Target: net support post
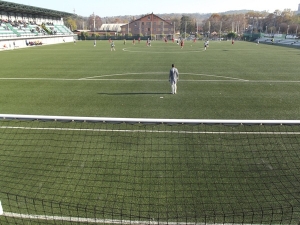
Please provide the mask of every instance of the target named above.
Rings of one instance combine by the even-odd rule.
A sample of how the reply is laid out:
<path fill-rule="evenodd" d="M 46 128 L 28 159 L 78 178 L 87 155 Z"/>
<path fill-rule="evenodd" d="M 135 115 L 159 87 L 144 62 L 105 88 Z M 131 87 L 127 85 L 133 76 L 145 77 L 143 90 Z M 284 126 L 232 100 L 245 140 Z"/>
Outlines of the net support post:
<path fill-rule="evenodd" d="M 0 216 L 3 215 L 4 211 L 3 213 L 3 208 L 0 200 Z"/>

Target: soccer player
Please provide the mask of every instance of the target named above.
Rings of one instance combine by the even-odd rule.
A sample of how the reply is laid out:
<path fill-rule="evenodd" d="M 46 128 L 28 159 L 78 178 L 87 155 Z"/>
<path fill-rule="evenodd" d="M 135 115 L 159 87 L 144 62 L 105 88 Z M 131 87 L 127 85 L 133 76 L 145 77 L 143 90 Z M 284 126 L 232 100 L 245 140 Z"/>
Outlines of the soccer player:
<path fill-rule="evenodd" d="M 204 49 L 206 52 L 207 46 L 207 41 L 205 41 L 204 44 Z"/>
<path fill-rule="evenodd" d="M 115 45 L 113 41 L 111 43 L 111 51 L 115 51 Z"/>
<path fill-rule="evenodd" d="M 180 43 L 181 49 L 183 49 L 184 43 L 183 39 L 182 38 Z"/>
<path fill-rule="evenodd" d="M 172 64 L 172 68 L 170 70 L 169 77 L 169 81 L 171 85 L 171 94 L 176 94 L 177 92 L 177 83 L 179 79 L 179 73 L 177 67 L 176 69 L 174 64 Z"/>

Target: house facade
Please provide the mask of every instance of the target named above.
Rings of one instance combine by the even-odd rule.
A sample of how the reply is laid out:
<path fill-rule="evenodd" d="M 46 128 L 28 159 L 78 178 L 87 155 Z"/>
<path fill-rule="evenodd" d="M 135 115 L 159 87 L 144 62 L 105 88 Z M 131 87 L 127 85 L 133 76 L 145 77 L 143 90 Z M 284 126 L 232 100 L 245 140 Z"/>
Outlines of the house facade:
<path fill-rule="evenodd" d="M 121 32 L 123 36 L 133 36 L 150 37 L 157 39 L 161 39 L 166 38 L 170 39 L 174 37 L 175 31 L 174 27 L 176 27 L 171 22 L 167 21 L 152 13 L 144 16 L 140 18 L 122 26 L 121 27 Z"/>

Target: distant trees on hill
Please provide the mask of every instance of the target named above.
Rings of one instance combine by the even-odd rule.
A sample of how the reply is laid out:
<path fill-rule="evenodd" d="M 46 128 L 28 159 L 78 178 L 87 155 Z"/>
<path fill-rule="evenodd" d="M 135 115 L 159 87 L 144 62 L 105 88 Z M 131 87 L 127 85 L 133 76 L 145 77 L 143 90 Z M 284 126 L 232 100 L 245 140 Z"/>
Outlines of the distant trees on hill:
<path fill-rule="evenodd" d="M 300 31 L 296 28 L 300 26 L 300 15 L 295 15 L 290 9 L 286 9 L 283 11 L 276 10 L 274 13 L 262 12 L 258 12 L 250 11 L 246 13 L 240 14 L 212 14 L 210 17 L 203 21 L 203 30 L 213 32 L 213 31 L 218 32 L 220 31 L 225 32 L 232 32 L 240 33 L 244 31 L 253 32 L 278 33 L 291 33 L 295 34 Z"/>
<path fill-rule="evenodd" d="M 205 14 L 196 13 L 192 14 L 156 14 L 166 20 L 171 22 L 175 26 L 176 32 L 191 34 L 199 34 L 208 35 L 212 33 L 219 35 L 233 32 L 241 35 L 244 32 L 255 32 L 274 33 L 299 34 L 300 30 L 300 14 L 296 14 L 289 9 L 282 10 L 284 11 L 276 10 L 275 12 L 269 13 L 265 11 L 261 12 L 251 11 L 243 10 L 245 11 L 233 11 L 221 13 Z M 66 26 L 67 26 L 74 30 L 76 29 L 83 30 L 93 30 L 95 25 L 95 30 L 99 29 L 103 23 L 127 23 L 132 21 L 141 17 L 142 16 L 130 16 L 102 17 L 93 14 L 88 17 L 81 17 L 76 15 L 65 19 Z"/>

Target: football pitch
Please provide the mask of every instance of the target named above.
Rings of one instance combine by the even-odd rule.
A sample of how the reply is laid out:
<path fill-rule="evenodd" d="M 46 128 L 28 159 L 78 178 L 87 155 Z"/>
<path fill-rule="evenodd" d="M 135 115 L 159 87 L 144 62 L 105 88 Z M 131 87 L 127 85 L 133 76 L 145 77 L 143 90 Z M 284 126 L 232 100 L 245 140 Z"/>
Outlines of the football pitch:
<path fill-rule="evenodd" d="M 246 126 L 155 124 L 136 124 L 88 122 L 0 120 L 0 169 L 2 178 L 0 182 L 0 199 L 7 216 L 0 216 L 0 224 L 161 224 L 165 225 L 236 224 L 297 224 L 300 220 L 299 188 L 300 141 L 300 126 Z M 300 82 L 300 49 L 244 42 L 212 41 L 205 52 L 202 40 L 195 43 L 186 41 L 183 50 L 174 42 L 153 41 L 151 47 L 147 47 L 145 41 L 134 45 L 130 42 L 115 41 L 117 51 L 111 51 L 109 41 L 98 41 L 96 48 L 93 41 L 80 41 L 75 44 L 71 43 L 0 52 L 1 67 L 0 114 L 44 115 L 57 116 L 172 119 L 220 119 L 265 120 L 299 120 L 300 106 Z M 168 77 L 172 62 L 180 72 L 177 95 L 172 95 Z"/>
<path fill-rule="evenodd" d="M 243 42 L 237 42 L 233 45 L 229 42 L 211 42 L 208 50 L 204 51 L 203 42 L 192 43 L 187 41 L 182 49 L 176 44 L 171 42 L 153 41 L 151 47 L 147 47 L 144 41 L 133 45 L 128 40 L 125 46 L 122 41 L 116 41 L 116 51 L 111 53 L 109 41 L 98 41 L 95 48 L 92 41 L 80 41 L 75 44 L 71 43 L 58 45 L 45 46 L 1 52 L 0 56 L 1 64 L 1 86 L 0 95 L 1 113 L 10 114 L 109 117 L 203 119 L 299 119 L 299 88 L 300 84 L 299 73 L 299 65 L 300 53 L 299 49 Z M 169 70 L 173 62 L 178 69 L 180 74 L 177 95 L 170 95 L 171 89 L 168 80 Z"/>

